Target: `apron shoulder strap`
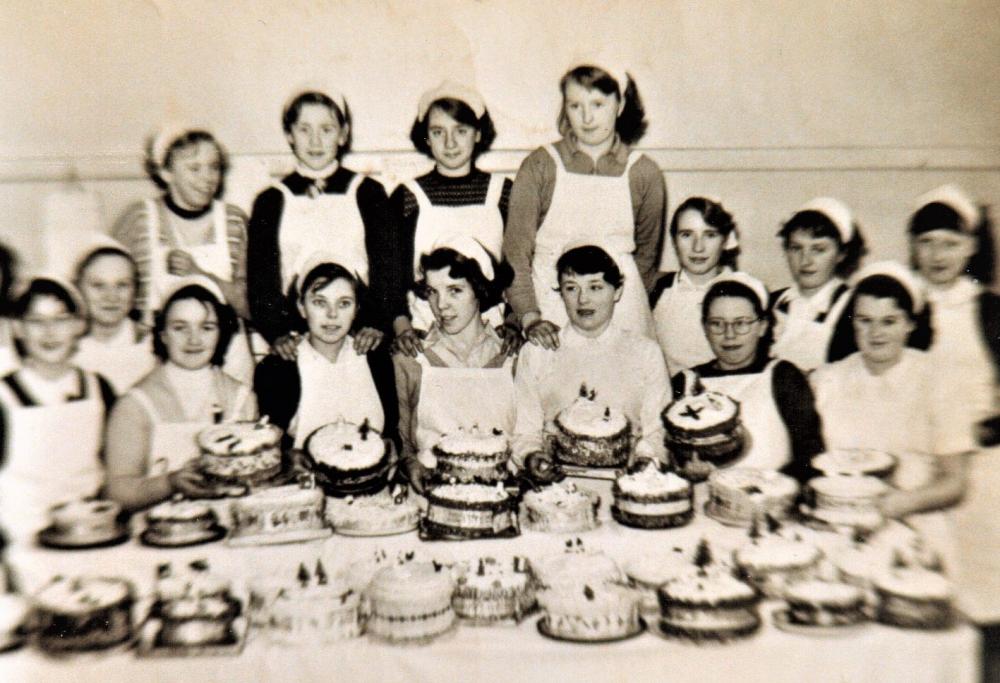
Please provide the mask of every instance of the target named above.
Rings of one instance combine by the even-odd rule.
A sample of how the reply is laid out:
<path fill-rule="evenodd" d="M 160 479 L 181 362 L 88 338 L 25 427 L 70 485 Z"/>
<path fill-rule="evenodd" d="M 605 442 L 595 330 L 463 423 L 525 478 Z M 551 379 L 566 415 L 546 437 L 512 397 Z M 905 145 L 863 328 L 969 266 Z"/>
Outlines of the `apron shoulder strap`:
<path fill-rule="evenodd" d="M 415 199 L 421 212 L 426 214 L 426 210 L 431 204 L 429 199 L 426 194 L 415 179 L 404 181 L 403 185 L 408 189 Z"/>
<path fill-rule="evenodd" d="M 356 197 L 359 186 L 364 181 L 367 176 L 354 170 L 354 176 L 351 180 L 345 193 L 347 196 Z"/>
<path fill-rule="evenodd" d="M 834 311 L 839 300 L 848 292 L 849 288 L 846 283 L 842 283 L 836 288 L 831 297 L 828 309 L 816 316 L 815 322 L 820 323 L 824 323 L 830 314 Z"/>
<path fill-rule="evenodd" d="M 504 181 L 504 177 L 498 173 L 491 173 L 489 183 L 485 200 L 485 204 L 490 207 L 499 207 L 503 189 Z"/>
<path fill-rule="evenodd" d="M 426 361 L 429 367 L 448 367 L 441 357 L 432 350 L 430 349 L 425 349 L 422 354 Z M 420 354 L 418 354 L 418 362 L 420 359 Z"/>
<path fill-rule="evenodd" d="M 228 252 L 228 210 L 225 202 L 215 199 L 212 204 L 214 240 L 216 244 L 225 244 Z"/>
<path fill-rule="evenodd" d="M 552 158 L 555 165 L 557 174 L 564 169 L 562 159 L 554 143 L 543 146 L 543 148 L 547 151 Z"/>
<path fill-rule="evenodd" d="M 155 199 L 148 198 L 143 202 L 146 215 L 146 222 L 151 250 L 155 249 L 160 243 L 161 239 L 161 218 L 159 208 Z"/>
<path fill-rule="evenodd" d="M 39 405 L 36 400 L 30 395 L 18 379 L 16 371 L 8 374 L 2 378 L 2 383 L 4 387 L 14 400 L 23 407 L 30 407 Z"/>

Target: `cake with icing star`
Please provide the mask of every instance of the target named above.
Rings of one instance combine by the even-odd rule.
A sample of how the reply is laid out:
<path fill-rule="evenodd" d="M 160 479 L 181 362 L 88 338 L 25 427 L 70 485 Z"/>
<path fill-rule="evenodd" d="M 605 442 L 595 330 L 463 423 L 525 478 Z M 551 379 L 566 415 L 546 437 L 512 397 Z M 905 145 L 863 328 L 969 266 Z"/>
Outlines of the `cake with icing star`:
<path fill-rule="evenodd" d="M 728 396 L 714 391 L 706 391 L 696 394 L 686 395 L 674 401 L 665 408 L 661 415 L 665 430 L 665 443 L 681 472 L 694 481 L 701 481 L 715 468 L 729 464 L 742 454 L 745 439 L 741 421 L 739 404 Z"/>

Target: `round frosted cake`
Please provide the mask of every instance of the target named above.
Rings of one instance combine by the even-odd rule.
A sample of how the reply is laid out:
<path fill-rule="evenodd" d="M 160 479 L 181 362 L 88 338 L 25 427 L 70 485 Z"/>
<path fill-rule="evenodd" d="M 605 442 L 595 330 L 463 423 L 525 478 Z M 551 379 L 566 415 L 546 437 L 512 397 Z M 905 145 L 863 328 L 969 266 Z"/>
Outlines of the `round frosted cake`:
<path fill-rule="evenodd" d="M 361 633 L 360 607 L 361 595 L 341 578 L 328 576 L 321 561 L 317 561 L 313 573 L 301 565 L 294 576 L 271 577 L 266 594 L 252 588 L 251 599 L 260 604 L 264 628 L 271 641 L 286 645 L 310 645 L 340 641 L 358 637 Z"/>
<path fill-rule="evenodd" d="M 658 611 L 659 607 L 657 592 L 660 586 L 670 580 L 697 571 L 686 556 L 683 547 L 675 546 L 669 552 L 657 551 L 637 555 L 629 559 L 623 567 L 631 583 L 641 592 L 643 610 Z"/>
<path fill-rule="evenodd" d="M 788 605 L 788 620 L 794 624 L 810 626 L 843 626 L 865 621 L 865 595 L 861 589 L 851 584 L 813 579 L 792 583 L 786 589 L 784 595 Z"/>
<path fill-rule="evenodd" d="M 448 572 L 438 565 L 421 562 L 409 562 L 383 568 L 376 573 L 367 591 L 370 611 L 367 623 L 368 632 L 377 638 L 392 642 L 421 641 L 429 640 L 449 630 L 454 623 L 455 615 L 452 605 L 453 582 Z"/>
<path fill-rule="evenodd" d="M 509 620 L 518 621 L 531 610 L 535 603 L 534 581 L 527 560 L 521 556 L 501 560 L 491 557 L 485 557 L 478 560 L 459 564 L 455 590 L 452 601 L 453 608 L 458 616 L 474 624 L 488 624 Z"/>
<path fill-rule="evenodd" d="M 201 452 L 201 468 L 206 475 L 220 482 L 231 484 L 258 484 L 268 481 L 280 473 L 282 466 L 280 443 L 283 433 L 278 427 L 262 422 L 232 422 L 212 425 L 198 434 L 197 442 Z"/>
<path fill-rule="evenodd" d="M 325 512 L 325 497 L 321 489 L 314 487 L 305 488 L 295 484 L 261 490 L 231 503 L 232 526 L 229 542 L 234 544 L 279 543 L 320 538 L 333 532 L 326 524 Z"/>
<path fill-rule="evenodd" d="M 468 538 L 493 537 L 517 532 L 516 499 L 510 496 L 500 483 L 494 486 L 482 484 L 462 484 L 454 483 L 434 487 L 427 491 L 428 510 L 424 523 L 426 531 L 434 535 Z"/>
<path fill-rule="evenodd" d="M 198 540 L 212 534 L 218 525 L 217 515 L 210 506 L 202 502 L 179 500 L 160 503 L 149 510 L 146 515 L 147 529 L 145 533 L 155 542 L 170 543 L 181 543 Z"/>
<path fill-rule="evenodd" d="M 750 543 L 736 550 L 734 560 L 744 577 L 765 596 L 775 598 L 783 598 L 785 589 L 791 583 L 811 578 L 815 574 L 822 555 L 821 551 L 815 546 L 797 539 L 789 539 L 774 535 L 755 539 Z"/>
<path fill-rule="evenodd" d="M 328 498 L 326 505 L 327 516 L 336 532 L 348 535 L 377 535 L 407 531 L 416 529 L 420 518 L 420 510 L 417 501 L 409 495 L 407 487 L 399 487 L 398 491 L 386 489 L 371 496 L 348 496 L 344 498 Z"/>
<path fill-rule="evenodd" d="M 667 581 L 659 588 L 658 593 L 662 616 L 661 627 L 666 633 L 696 640 L 727 640 L 753 634 L 759 627 L 761 622 L 758 612 L 758 595 L 752 586 L 734 577 L 730 572 L 717 568 L 692 572 Z"/>
<path fill-rule="evenodd" d="M 716 467 L 730 463 L 741 455 L 744 447 L 744 438 L 740 418 L 739 404 L 728 396 L 715 391 L 707 391 L 699 394 L 683 396 L 667 406 L 660 416 L 666 429 L 665 442 L 682 473 L 694 481 L 701 481 Z"/>
<path fill-rule="evenodd" d="M 812 458 L 812 464 L 815 469 L 827 476 L 843 475 L 848 476 L 872 476 L 884 479 L 890 476 L 896 465 L 896 458 L 890 454 L 882 451 L 866 449 L 856 450 L 835 450 L 822 453 Z"/>
<path fill-rule="evenodd" d="M 814 507 L 811 513 L 817 519 L 836 525 L 872 528 L 879 526 L 883 520 L 878 504 L 880 499 L 889 489 L 888 485 L 875 477 L 865 476 L 825 476 L 815 478 L 809 481 L 809 486 L 814 496 Z"/>
<path fill-rule="evenodd" d="M 116 502 L 108 500 L 89 500 L 62 503 L 51 508 L 50 515 L 52 523 L 51 528 L 61 541 L 79 543 L 96 543 L 117 537 L 123 530 L 119 520 L 121 508 Z"/>
<path fill-rule="evenodd" d="M 196 561 L 185 567 L 176 569 L 169 564 L 159 566 L 156 588 L 156 596 L 152 614 L 162 622 L 155 641 L 157 646 L 184 647 L 230 644 L 235 640 L 233 622 L 241 612 L 241 603 L 232 596 L 230 583 L 227 579 L 209 572 L 206 561 Z"/>
<path fill-rule="evenodd" d="M 789 515 L 799 491 L 798 483 L 793 478 L 775 471 L 740 467 L 718 470 L 712 473 L 708 479 L 709 501 L 706 511 L 710 516 L 724 523 L 738 526 L 749 525 L 754 518 L 769 515 L 775 519 L 784 519 Z"/>
<path fill-rule="evenodd" d="M 661 471 L 656 463 L 650 462 L 637 472 L 620 476 L 615 480 L 612 490 L 615 502 L 612 513 L 616 520 L 628 526 L 651 529 L 671 528 L 686 525 L 693 517 L 693 490 L 690 482 L 674 473 Z"/>
<path fill-rule="evenodd" d="M 454 479 L 464 483 L 492 483 L 506 479 L 508 474 L 507 465 L 511 455 L 509 440 L 501 430 L 482 432 L 475 426 L 471 431 L 461 431 L 446 435 L 431 449 L 437 461 L 436 472 L 442 480 Z"/>
<path fill-rule="evenodd" d="M 348 495 L 371 494 L 383 489 L 387 485 L 388 467 L 390 454 L 380 434 L 369 426 L 367 420 L 359 426 L 342 420 L 320 427 L 306 439 L 305 448 L 323 475 L 321 479 L 329 495 L 340 497 Z"/>
<path fill-rule="evenodd" d="M 596 391 L 587 392 L 585 386 L 581 386 L 581 396 L 555 416 L 551 441 L 553 457 L 560 463 L 585 467 L 621 467 L 627 463 L 632 449 L 631 429 L 628 418 L 618 409 L 596 402 Z"/>
<path fill-rule="evenodd" d="M 573 582 L 595 586 L 604 583 L 627 583 L 627 578 L 614 560 L 602 552 L 586 549 L 580 540 L 576 538 L 576 542 L 566 541 L 566 551 L 544 558 L 534 566 L 538 580 L 544 586 L 553 586 L 564 583 Z"/>
<path fill-rule="evenodd" d="M 542 627 L 549 636 L 576 641 L 599 641 L 622 638 L 637 633 L 642 627 L 639 619 L 640 593 L 626 586 L 608 583 L 589 584 L 576 581 L 566 581 L 540 590 L 538 596 L 539 603 L 545 614 Z"/>
<path fill-rule="evenodd" d="M 131 611 L 135 599 L 132 585 L 123 579 L 96 577 L 65 578 L 57 577 L 33 597 L 35 624 L 39 647 L 50 652 L 64 652 L 98 650 L 124 643 L 132 637 Z"/>
<path fill-rule="evenodd" d="M 949 628 L 953 622 L 952 598 L 953 590 L 951 583 L 941 574 L 919 567 L 891 567 L 874 578 L 874 588 L 878 599 L 877 618 L 880 622 L 907 628 L 934 629 Z"/>
<path fill-rule="evenodd" d="M 598 510 L 600 503 L 600 496 L 590 489 L 578 487 L 575 483 L 561 482 L 525 492 L 521 506 L 521 520 L 528 528 L 538 531 L 565 533 L 590 530 L 598 526 Z"/>

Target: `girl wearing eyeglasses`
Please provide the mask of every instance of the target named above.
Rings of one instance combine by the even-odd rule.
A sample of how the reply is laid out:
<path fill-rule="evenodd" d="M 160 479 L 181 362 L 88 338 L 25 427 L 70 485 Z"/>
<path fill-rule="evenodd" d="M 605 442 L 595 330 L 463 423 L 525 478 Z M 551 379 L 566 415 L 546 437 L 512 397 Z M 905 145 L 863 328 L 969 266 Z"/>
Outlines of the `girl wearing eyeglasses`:
<path fill-rule="evenodd" d="M 739 402 L 743 425 L 748 437 L 743 455 L 734 465 L 781 471 L 802 481 L 810 477 L 810 461 L 813 456 L 825 450 L 811 389 L 804 374 L 791 362 L 770 358 L 771 320 L 767 310 L 768 292 L 761 282 L 744 273 L 735 272 L 718 277 L 710 286 L 702 305 L 702 323 L 704 334 L 716 359 L 675 375 L 672 380 L 675 397 L 679 398 L 689 390 L 697 392 L 700 387 L 725 394 Z"/>

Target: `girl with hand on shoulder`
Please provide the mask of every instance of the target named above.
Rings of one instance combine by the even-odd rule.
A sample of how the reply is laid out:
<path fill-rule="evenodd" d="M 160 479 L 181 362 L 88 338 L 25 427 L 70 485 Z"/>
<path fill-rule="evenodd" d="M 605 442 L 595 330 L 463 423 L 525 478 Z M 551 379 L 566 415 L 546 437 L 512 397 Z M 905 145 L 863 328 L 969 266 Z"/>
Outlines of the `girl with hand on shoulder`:
<path fill-rule="evenodd" d="M 436 465 L 431 450 L 443 436 L 476 428 L 487 434 L 495 428 L 510 436 L 514 428 L 514 401 L 513 378 L 514 353 L 485 318 L 484 313 L 496 305 L 514 275 L 508 265 L 498 262 L 481 244 L 468 236 L 455 236 L 436 245 L 420 259 L 421 279 L 417 285 L 435 317 L 416 359 L 400 352 L 394 359 L 399 402 L 400 432 L 410 479 L 416 489 L 421 491 L 428 471 Z"/>
<path fill-rule="evenodd" d="M 0 378 L 0 430 L 3 450 L 0 456 L 0 524 L 10 540 L 28 540 L 48 522 L 47 513 L 53 505 L 96 495 L 104 482 L 105 474 L 101 459 L 102 439 L 105 417 L 114 401 L 114 393 L 106 381 L 98 375 L 77 367 L 71 360 L 75 345 L 85 328 L 85 307 L 82 299 L 73 286 L 56 278 L 41 277 L 31 280 L 14 305 L 14 333 L 22 356 L 21 367 Z"/>
<path fill-rule="evenodd" d="M 779 231 L 789 269 L 794 281 L 791 286 L 773 293 L 771 309 L 775 320 L 775 342 L 772 348 L 773 355 L 790 361 L 807 373 L 834 358 L 830 352 L 830 342 L 835 328 L 851 295 L 846 279 L 855 272 L 865 251 L 864 239 L 848 207 L 838 200 L 826 196 L 812 200 L 797 210 Z"/>
<path fill-rule="evenodd" d="M 622 271 L 611 256 L 598 246 L 586 245 L 567 249 L 559 258 L 556 265 L 561 296 L 569 323 L 558 332 L 558 344 L 551 349 L 541 345 L 527 344 L 522 348 L 515 376 L 516 423 L 512 449 L 512 462 L 518 468 L 525 468 L 530 476 L 541 481 L 551 480 L 555 473 L 552 457 L 545 449 L 546 434 L 551 433 L 556 415 L 576 400 L 583 383 L 603 404 L 621 411 L 628 419 L 633 431 L 634 458 L 666 460 L 660 412 L 669 401 L 669 390 L 665 365 L 659 348 L 653 340 L 629 329 L 616 326 L 613 321 L 626 284 Z"/>
<path fill-rule="evenodd" d="M 337 263 L 356 264 L 361 281 L 370 288 L 370 303 L 352 340 L 362 355 L 379 344 L 391 323 L 390 315 L 403 307 L 396 299 L 398 275 L 393 245 L 388 242 L 390 220 L 385 190 L 379 182 L 342 166 L 341 158 L 350 149 L 351 115 L 343 94 L 309 89 L 294 93 L 282 110 L 282 128 L 296 160 L 295 171 L 256 197 L 250 221 L 248 251 L 249 305 L 254 326 L 284 359 L 294 361 L 303 330 L 294 297 L 287 296 L 298 264 L 308 259 L 313 251 L 326 250 L 333 254 Z"/>
<path fill-rule="evenodd" d="M 180 493 L 191 498 L 218 497 L 218 493 L 205 479 L 197 465 L 199 450 L 196 439 L 199 432 L 217 422 L 257 419 L 256 403 L 249 387 L 224 372 L 222 366 L 230 342 L 238 328 L 235 312 L 226 303 L 221 291 L 207 278 L 193 276 L 177 282 L 175 291 L 166 293 L 163 309 L 156 313 L 153 330 L 153 350 L 160 362 L 157 367 L 118 401 L 110 416 L 107 427 L 108 494 L 126 509 L 141 509 Z"/>
<path fill-rule="evenodd" d="M 713 352 L 713 360 L 677 374 L 672 379 L 674 396 L 678 398 L 687 392 L 695 390 L 694 382 L 708 390 L 720 392 L 739 402 L 742 422 L 748 436 L 744 452 L 734 465 L 780 471 L 804 482 L 811 474 L 811 458 L 825 450 L 812 392 L 804 374 L 791 362 L 771 357 L 771 322 L 767 309 L 768 293 L 762 282 L 742 272 L 733 272 L 718 277 L 709 287 L 702 305 L 703 332 Z"/>
<path fill-rule="evenodd" d="M 427 301 L 416 295 L 414 283 L 419 276 L 420 259 L 442 239 L 454 235 L 468 236 L 480 243 L 496 262 L 501 259 L 504 228 L 512 182 L 499 174 L 484 172 L 476 167 L 476 159 L 491 146 L 496 134 L 490 117 L 480 93 L 454 82 L 445 82 L 422 95 L 410 134 L 414 147 L 434 160 L 434 170 L 398 186 L 389 199 L 399 232 L 403 279 L 399 281 L 409 305 L 395 317 L 394 330 L 398 351 L 415 359 L 422 346 L 419 334 L 429 330 L 435 319 Z M 494 307 L 490 313 L 490 324 L 497 328 L 503 321 L 501 307 Z M 513 322 L 500 331 L 511 341 L 521 333 Z"/>
<path fill-rule="evenodd" d="M 87 305 L 87 332 L 79 341 L 74 362 L 82 368 L 99 373 L 109 381 L 117 396 L 123 395 L 156 366 L 156 358 L 152 353 L 151 339 L 143 328 L 137 324 L 138 311 L 134 309 L 138 270 L 135 262 L 123 246 L 110 240 L 102 240 L 102 244 L 86 252 L 76 269 L 75 282 Z"/>
<path fill-rule="evenodd" d="M 359 426 L 366 421 L 386 438 L 392 440 L 398 449 L 396 393 L 392 364 L 386 346 L 381 346 L 366 353 L 359 352 L 354 339 L 366 289 L 356 276 L 343 266 L 330 260 L 332 255 L 318 252 L 301 264 L 293 284 L 297 307 L 308 331 L 298 348 L 295 360 L 288 360 L 277 354 L 268 355 L 256 368 L 254 384 L 261 414 L 268 416 L 271 423 L 285 430 L 289 446 L 302 450 L 310 433 L 323 426 L 341 419 Z"/>
<path fill-rule="evenodd" d="M 514 181 L 504 242 L 504 255 L 515 271 L 514 281 L 508 292 L 509 302 L 529 340 L 552 351 L 559 343 L 559 331 L 569 322 L 558 292 L 555 264 L 565 243 L 586 242 L 602 246 L 620 265 L 626 283 L 614 324 L 647 336 L 654 335 L 647 294 L 653 284 L 661 246 L 666 203 L 666 189 L 662 172 L 650 158 L 630 149 L 646 131 L 645 115 L 635 82 L 625 73 L 614 74 L 598 66 L 582 65 L 567 72 L 559 82 L 563 101 L 558 122 L 562 140 L 533 151 L 523 162 Z"/>
<path fill-rule="evenodd" d="M 713 277 L 736 270 L 739 251 L 737 226 L 732 216 L 717 200 L 697 196 L 686 199 L 677 209 L 670 224 L 670 233 L 680 267 L 679 271 L 665 273 L 657 279 L 650 296 L 657 338 L 671 375 L 688 368 L 711 361 L 714 356 L 702 328 L 702 303 Z"/>

